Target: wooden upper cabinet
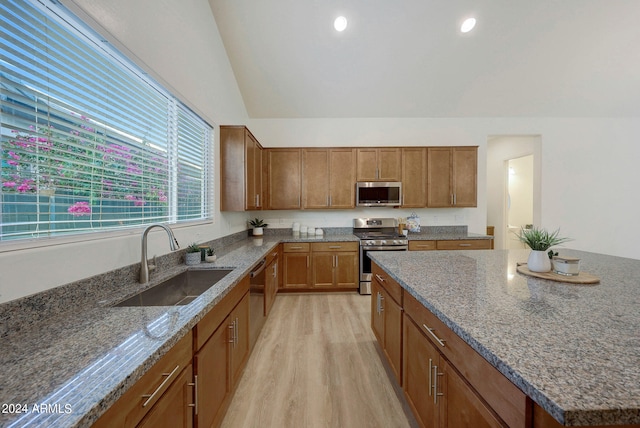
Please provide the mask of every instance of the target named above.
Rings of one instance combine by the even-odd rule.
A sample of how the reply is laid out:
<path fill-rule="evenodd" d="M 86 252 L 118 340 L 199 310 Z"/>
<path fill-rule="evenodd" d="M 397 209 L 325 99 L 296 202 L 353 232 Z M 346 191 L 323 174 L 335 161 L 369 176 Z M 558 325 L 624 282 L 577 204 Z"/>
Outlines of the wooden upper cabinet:
<path fill-rule="evenodd" d="M 355 202 L 356 163 L 356 149 L 329 149 L 330 169 L 329 177 L 330 185 L 330 193 L 329 204 L 330 208 L 355 208 Z"/>
<path fill-rule="evenodd" d="M 356 158 L 355 149 L 302 149 L 302 199 L 303 208 L 308 209 L 331 208 L 355 208 L 355 166 Z"/>
<path fill-rule="evenodd" d="M 329 179 L 330 165 L 329 149 L 302 149 L 302 201 L 303 208 L 309 209 L 329 207 L 330 187 Z"/>
<path fill-rule="evenodd" d="M 268 209 L 301 209 L 301 178 L 302 162 L 301 149 L 266 149 L 267 158 L 268 180 L 267 192 L 268 190 Z"/>
<path fill-rule="evenodd" d="M 357 181 L 401 181 L 401 148 L 361 148 L 357 150 Z"/>
<path fill-rule="evenodd" d="M 477 207 L 477 147 L 428 147 L 427 152 L 427 207 Z"/>
<path fill-rule="evenodd" d="M 427 179 L 426 150 L 424 147 L 417 147 L 413 148 L 402 148 L 402 188 L 403 194 L 402 207 L 426 207 L 426 201 Z"/>
<path fill-rule="evenodd" d="M 220 133 L 221 192 L 221 211 L 234 211 L 257 210 L 262 209 L 264 200 L 262 174 L 262 160 L 263 148 L 247 128 L 243 126 L 220 126 Z"/>

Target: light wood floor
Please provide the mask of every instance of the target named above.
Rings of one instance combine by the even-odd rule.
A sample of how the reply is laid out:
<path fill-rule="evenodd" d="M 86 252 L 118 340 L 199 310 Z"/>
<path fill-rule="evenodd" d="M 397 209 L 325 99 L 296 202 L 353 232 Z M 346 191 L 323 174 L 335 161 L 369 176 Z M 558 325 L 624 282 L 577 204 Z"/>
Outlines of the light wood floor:
<path fill-rule="evenodd" d="M 383 364 L 370 327 L 370 296 L 362 296 L 355 293 L 337 293 L 333 294 L 279 294 L 250 358 L 222 424 L 224 428 L 255 427 L 267 428 L 276 427 L 338 427 L 342 428 L 377 427 L 414 427 L 416 421 L 406 413 L 406 404 Z"/>

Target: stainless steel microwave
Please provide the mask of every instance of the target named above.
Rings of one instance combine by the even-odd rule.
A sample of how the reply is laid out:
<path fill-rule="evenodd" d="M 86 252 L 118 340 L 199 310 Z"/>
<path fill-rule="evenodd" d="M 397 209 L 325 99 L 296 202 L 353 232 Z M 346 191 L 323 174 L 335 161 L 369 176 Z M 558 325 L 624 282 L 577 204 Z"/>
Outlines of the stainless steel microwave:
<path fill-rule="evenodd" d="M 402 182 L 356 182 L 356 206 L 362 207 L 385 206 L 397 206 L 401 205 L 402 195 Z"/>

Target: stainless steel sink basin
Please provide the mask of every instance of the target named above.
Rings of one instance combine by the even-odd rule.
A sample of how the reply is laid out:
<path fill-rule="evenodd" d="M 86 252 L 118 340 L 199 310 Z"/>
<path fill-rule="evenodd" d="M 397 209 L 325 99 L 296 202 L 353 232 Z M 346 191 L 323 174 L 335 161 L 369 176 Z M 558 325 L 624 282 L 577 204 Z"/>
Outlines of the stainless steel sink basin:
<path fill-rule="evenodd" d="M 233 270 L 187 270 L 151 288 L 137 294 L 121 302 L 114 305 L 114 307 L 149 306 L 168 306 L 187 305 L 202 294 Z"/>

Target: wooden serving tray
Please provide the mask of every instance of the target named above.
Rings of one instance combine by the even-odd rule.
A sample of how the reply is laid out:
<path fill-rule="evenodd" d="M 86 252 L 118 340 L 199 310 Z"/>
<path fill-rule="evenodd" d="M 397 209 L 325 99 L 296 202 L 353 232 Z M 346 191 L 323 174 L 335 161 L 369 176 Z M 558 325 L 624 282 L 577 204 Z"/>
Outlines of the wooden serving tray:
<path fill-rule="evenodd" d="M 594 275 L 585 272 L 581 272 L 577 275 L 573 276 L 558 274 L 554 272 L 533 272 L 529 270 L 526 263 L 517 263 L 517 271 L 522 274 L 538 278 L 567 283 L 578 284 L 596 284 L 600 282 L 600 278 Z"/>

